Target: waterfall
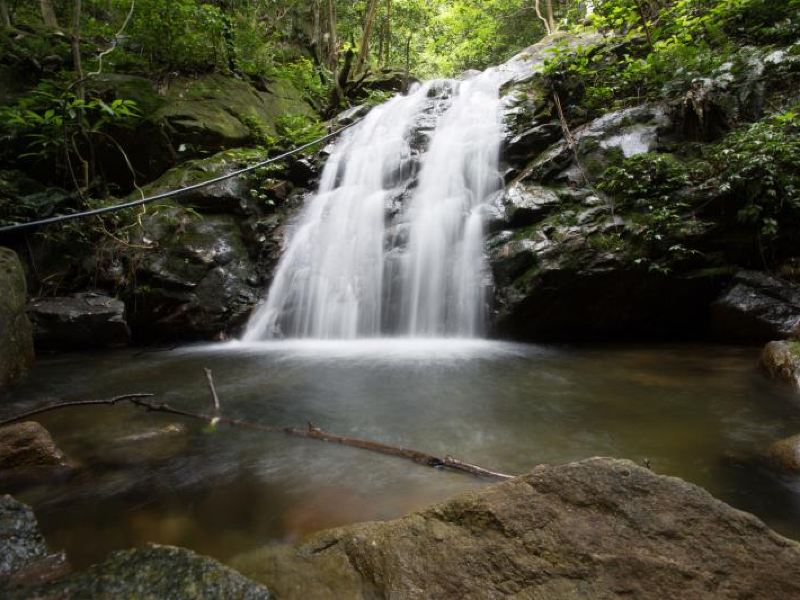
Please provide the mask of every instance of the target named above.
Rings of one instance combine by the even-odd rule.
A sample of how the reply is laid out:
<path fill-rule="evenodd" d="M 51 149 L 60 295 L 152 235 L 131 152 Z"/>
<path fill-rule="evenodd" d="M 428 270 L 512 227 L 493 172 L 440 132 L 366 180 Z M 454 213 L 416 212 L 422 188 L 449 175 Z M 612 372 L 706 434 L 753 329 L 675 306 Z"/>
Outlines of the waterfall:
<path fill-rule="evenodd" d="M 488 71 L 467 80 L 433 80 L 372 109 L 363 121 L 344 133 L 335 146 L 323 170 L 318 190 L 307 202 L 292 231 L 265 301 L 253 312 L 243 338 L 245 342 L 280 337 L 297 337 L 346 339 L 384 335 L 473 337 L 481 334 L 485 318 L 487 279 L 483 251 L 483 223 L 487 200 L 502 186 L 498 168 L 501 127 L 498 74 Z"/>

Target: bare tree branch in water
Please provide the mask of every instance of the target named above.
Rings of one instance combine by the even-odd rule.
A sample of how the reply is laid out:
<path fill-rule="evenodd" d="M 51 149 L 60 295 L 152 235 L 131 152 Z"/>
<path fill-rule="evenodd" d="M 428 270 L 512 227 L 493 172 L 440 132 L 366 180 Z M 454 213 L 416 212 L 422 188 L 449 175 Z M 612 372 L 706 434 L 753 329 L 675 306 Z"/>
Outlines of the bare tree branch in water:
<path fill-rule="evenodd" d="M 512 479 L 513 476 L 462 461 L 449 455 L 442 457 L 429 454 L 415 449 L 396 446 L 373 440 L 339 435 L 322 429 L 309 422 L 306 428 L 270 426 L 251 421 L 226 417 L 219 414 L 219 399 L 214 388 L 210 370 L 206 369 L 207 377 L 214 399 L 215 414 L 205 414 L 182 410 L 163 403 L 153 401 L 154 394 L 144 393 L 127 394 L 107 399 L 59 402 L 25 412 L 0 421 L 0 427 L 44 413 L 66 408 L 94 406 L 113 406 L 125 403 L 130 403 L 149 412 L 156 412 L 170 414 L 204 422 L 212 426 L 220 424 L 241 428 L 271 433 L 281 433 L 294 437 L 310 439 L 352 447 L 406 459 L 421 465 L 436 468 L 442 468 L 471 475 L 477 477 L 498 480 Z"/>

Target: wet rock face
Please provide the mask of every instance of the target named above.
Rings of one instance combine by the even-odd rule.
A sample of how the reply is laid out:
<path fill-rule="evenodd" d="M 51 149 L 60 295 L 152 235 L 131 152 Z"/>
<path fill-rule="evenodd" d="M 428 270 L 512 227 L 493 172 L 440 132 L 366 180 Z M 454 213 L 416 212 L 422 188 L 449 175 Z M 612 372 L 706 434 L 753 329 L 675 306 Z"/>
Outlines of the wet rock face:
<path fill-rule="evenodd" d="M 244 322 L 260 294 L 257 273 L 244 244 L 238 220 L 234 216 L 216 214 L 199 217 L 177 207 L 162 210 L 142 220 L 141 243 L 153 247 L 135 258 L 135 283 L 130 290 L 131 322 L 135 332 L 145 338 L 156 339 L 206 339 Z"/>
<path fill-rule="evenodd" d="M 34 325 L 36 347 L 42 350 L 67 350 L 123 346 L 129 342 L 131 334 L 125 318 L 125 306 L 123 302 L 105 295 L 88 292 L 65 297 L 43 298 L 32 301 L 28 306 L 28 312 Z"/>
<path fill-rule="evenodd" d="M 32 328 L 25 311 L 26 297 L 26 286 L 23 270 L 16 254 L 7 248 L 0 247 L 0 392 L 17 381 L 24 375 L 34 358 Z"/>
<path fill-rule="evenodd" d="M 135 222 L 131 244 L 123 247 L 110 241 L 98 247 L 88 266 L 103 286 L 116 291 L 126 304 L 128 321 L 136 341 L 159 342 L 182 340 L 212 339 L 238 332 L 266 288 L 282 250 L 285 225 L 303 203 L 305 191 L 284 178 L 288 174 L 279 170 L 272 174 L 242 175 L 190 191 L 158 203 Z M 236 149 L 224 151 L 204 159 L 189 161 L 171 170 L 142 190 L 144 194 L 151 195 L 192 185 L 230 172 L 265 158 L 259 149 Z M 310 164 L 304 164 L 304 176 L 309 177 Z"/>
<path fill-rule="evenodd" d="M 483 598 L 514 596 L 537 598 L 617 598 L 623 595 L 638 598 L 786 598 L 800 595 L 800 584 L 795 575 L 800 545 L 777 535 L 756 518 L 720 502 L 701 489 L 676 478 L 659 476 L 628 461 L 599 458 L 558 466 L 542 466 L 515 480 L 456 497 L 448 502 L 394 521 L 354 525 L 316 534 L 296 548 L 266 548 L 234 559 L 233 565 L 245 574 L 265 583 L 281 598 L 388 597 L 419 598 L 444 597 Z"/>
<path fill-rule="evenodd" d="M 771 339 L 790 337 L 800 332 L 800 285 L 764 273 L 751 271 L 741 271 L 735 275 L 732 287 L 714 302 L 712 309 L 712 326 L 717 336 L 727 340 L 747 343 L 767 341 Z"/>

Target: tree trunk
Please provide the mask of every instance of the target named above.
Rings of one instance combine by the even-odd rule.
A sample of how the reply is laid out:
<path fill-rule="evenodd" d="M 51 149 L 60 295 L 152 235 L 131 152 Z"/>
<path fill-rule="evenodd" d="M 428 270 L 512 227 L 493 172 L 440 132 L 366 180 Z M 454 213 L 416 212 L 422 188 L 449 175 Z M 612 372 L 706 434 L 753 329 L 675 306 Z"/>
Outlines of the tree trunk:
<path fill-rule="evenodd" d="M 338 52 L 337 29 L 335 0 L 328 0 L 328 31 L 329 35 L 328 44 L 328 61 L 329 67 L 335 76 L 338 63 Z"/>
<path fill-rule="evenodd" d="M 545 0 L 546 11 L 547 15 L 547 19 L 549 23 L 550 32 L 552 33 L 557 31 L 558 29 L 556 21 L 554 17 L 553 0 Z"/>
<path fill-rule="evenodd" d="M 82 101 L 85 101 L 85 88 L 80 49 L 80 42 L 81 0 L 74 0 L 73 9 L 71 39 L 71 46 L 73 63 L 73 67 L 76 73 L 75 93 L 77 98 Z M 84 189 L 88 189 L 90 181 L 90 175 L 89 162 L 82 156 L 76 150 L 81 164 Z M 79 109 L 79 129 L 83 137 L 87 142 L 90 147 L 91 145 L 84 127 L 83 109 Z"/>
<path fill-rule="evenodd" d="M 80 48 L 80 31 L 81 9 L 81 0 L 73 0 L 73 13 L 71 39 L 71 46 L 73 63 L 73 67 L 76 73 L 77 78 L 77 82 L 75 86 L 76 94 L 79 99 L 85 100 L 85 87 L 82 80 L 83 76 Z"/>
<path fill-rule="evenodd" d="M 6 0 L 0 0 L 0 24 L 5 27 L 11 27 L 10 13 L 7 5 Z"/>
<path fill-rule="evenodd" d="M 47 27 L 56 28 L 56 29 L 60 28 L 53 5 L 52 0 L 40 0 L 40 4 L 41 12 L 44 23 Z"/>
<path fill-rule="evenodd" d="M 387 63 L 391 63 L 391 57 L 390 53 L 391 47 L 391 28 L 392 6 L 392 0 L 387 0 L 386 28 L 386 34 L 384 62 L 384 67 Z"/>
<path fill-rule="evenodd" d="M 355 73 L 357 74 L 361 72 L 367 60 L 369 52 L 369 44 L 372 32 L 377 4 L 377 0 L 370 0 L 366 11 L 364 26 L 358 57 L 355 68 Z"/>
<path fill-rule="evenodd" d="M 323 59 L 322 55 L 323 53 L 321 46 L 321 37 L 320 0 L 314 0 L 312 4 L 311 13 L 311 20 L 312 24 L 311 31 L 311 48 L 315 64 L 319 65 Z"/>

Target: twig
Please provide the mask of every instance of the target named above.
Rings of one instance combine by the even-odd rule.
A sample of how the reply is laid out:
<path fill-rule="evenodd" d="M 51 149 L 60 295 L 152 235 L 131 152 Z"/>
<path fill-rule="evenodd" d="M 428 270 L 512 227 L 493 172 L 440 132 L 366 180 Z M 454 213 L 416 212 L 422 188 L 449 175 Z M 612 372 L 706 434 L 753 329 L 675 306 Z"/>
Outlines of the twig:
<path fill-rule="evenodd" d="M 309 422 L 306 428 L 282 427 L 264 425 L 259 423 L 221 416 L 196 413 L 175 408 L 165 403 L 158 403 L 146 400 L 154 395 L 141 393 L 118 396 L 110 399 L 61 402 L 43 407 L 0 421 L 1 426 L 25 419 L 31 416 L 63 408 L 81 406 L 104 405 L 116 405 L 123 401 L 127 401 L 149 412 L 160 412 L 188 418 L 215 425 L 220 423 L 235 427 L 270 433 L 282 433 L 290 436 L 338 444 L 406 459 L 421 465 L 436 468 L 444 468 L 482 478 L 506 480 L 514 477 L 473 464 L 465 462 L 448 455 L 443 458 L 414 449 L 395 446 L 372 440 L 338 435 L 324 430 Z"/>
<path fill-rule="evenodd" d="M 214 385 L 212 373 L 211 369 L 207 368 L 204 368 L 205 373 L 210 391 L 212 396 L 214 411 L 216 415 L 220 415 L 220 403 L 219 398 Z"/>

